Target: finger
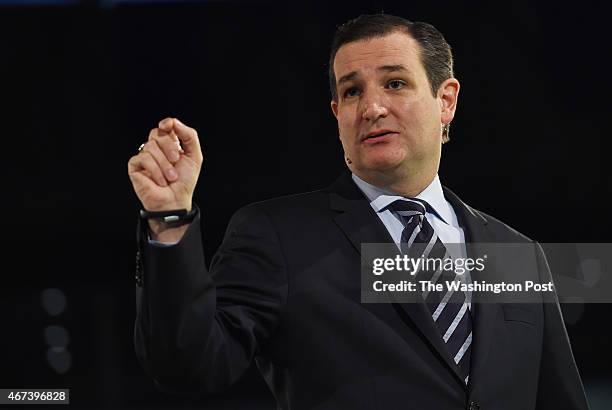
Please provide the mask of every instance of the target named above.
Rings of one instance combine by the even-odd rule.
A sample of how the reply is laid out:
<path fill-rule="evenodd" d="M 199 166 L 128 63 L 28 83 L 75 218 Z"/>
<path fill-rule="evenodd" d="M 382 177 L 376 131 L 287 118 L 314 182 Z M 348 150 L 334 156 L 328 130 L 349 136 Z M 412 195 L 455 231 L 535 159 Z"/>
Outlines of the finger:
<path fill-rule="evenodd" d="M 142 151 L 149 153 L 154 158 L 158 165 L 162 170 L 165 177 L 168 181 L 174 181 L 179 177 L 173 165 L 169 160 L 166 153 L 163 152 L 159 145 L 159 141 L 152 139 L 146 143 Z M 178 160 L 179 155 L 177 149 L 173 149 L 169 152 L 177 157 L 174 159 Z M 172 143 L 168 138 L 165 138 L 166 141 Z"/>
<path fill-rule="evenodd" d="M 164 131 L 169 132 L 172 130 L 174 126 L 174 122 L 173 118 L 168 117 L 162 120 L 158 123 L 158 127 Z"/>
<path fill-rule="evenodd" d="M 178 152 L 181 154 L 185 154 L 185 152 L 181 146 L 179 139 L 173 129 L 175 122 L 179 120 L 168 117 L 159 122 L 158 125 L 160 131 L 157 133 L 162 136 L 169 134 L 171 139 L 175 141 L 178 148 Z"/>
<path fill-rule="evenodd" d="M 131 177 L 136 174 L 144 175 L 149 180 L 150 184 L 158 185 L 153 181 L 153 175 L 148 171 L 142 168 L 137 161 L 139 153 L 131 158 L 128 162 L 128 175 Z"/>
<path fill-rule="evenodd" d="M 130 174 L 142 171 L 146 171 L 150 173 L 152 180 L 156 182 L 160 186 L 164 187 L 168 185 L 166 180 L 161 169 L 153 157 L 150 153 L 142 150 L 139 154 L 131 158 L 128 164 Z"/>
<path fill-rule="evenodd" d="M 180 158 L 179 152 L 181 154 L 180 144 L 178 139 L 173 131 L 167 132 L 158 128 L 152 129 L 149 135 L 149 141 L 155 140 L 159 147 L 165 156 L 167 160 L 173 164 L 177 162 Z"/>
<path fill-rule="evenodd" d="M 172 120 L 174 125 L 173 129 L 178 137 L 180 141 L 185 154 L 198 162 L 202 162 L 202 155 L 201 148 L 198 136 L 196 130 L 192 128 L 185 125 L 176 118 Z"/>
<path fill-rule="evenodd" d="M 131 180 L 135 188 L 136 193 L 143 188 L 151 190 L 157 187 L 157 183 L 152 180 L 149 172 L 143 170 L 129 173 L 130 180 Z"/>
<path fill-rule="evenodd" d="M 154 128 L 150 131 L 148 140 L 154 139 L 165 138 L 170 138 L 170 139 L 178 141 L 178 139 L 174 134 L 174 133 L 173 129 L 167 130 L 160 128 Z"/>
<path fill-rule="evenodd" d="M 128 162 L 128 175 L 133 184 L 136 191 L 140 188 L 144 187 L 151 188 L 158 185 L 153 181 L 151 173 L 145 170 L 140 166 L 139 159 L 139 153 L 131 158 Z"/>

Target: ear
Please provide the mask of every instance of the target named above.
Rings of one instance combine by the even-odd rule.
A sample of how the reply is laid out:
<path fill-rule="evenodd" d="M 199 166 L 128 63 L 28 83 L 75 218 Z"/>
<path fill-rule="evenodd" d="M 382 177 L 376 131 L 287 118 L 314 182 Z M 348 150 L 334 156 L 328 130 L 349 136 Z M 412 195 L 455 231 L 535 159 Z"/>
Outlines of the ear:
<path fill-rule="evenodd" d="M 337 120 L 338 114 L 338 102 L 334 100 L 332 100 L 331 103 L 331 108 L 333 113 Z"/>
<path fill-rule="evenodd" d="M 438 90 L 438 96 L 441 106 L 441 123 L 448 124 L 453 120 L 457 105 L 460 85 L 457 79 L 453 78 L 449 78 L 441 84 Z"/>

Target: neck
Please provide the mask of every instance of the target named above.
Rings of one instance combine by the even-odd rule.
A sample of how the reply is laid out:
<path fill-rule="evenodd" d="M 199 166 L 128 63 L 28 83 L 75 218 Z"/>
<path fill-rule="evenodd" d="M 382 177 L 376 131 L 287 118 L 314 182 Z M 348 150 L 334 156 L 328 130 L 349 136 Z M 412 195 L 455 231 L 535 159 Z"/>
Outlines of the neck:
<path fill-rule="evenodd" d="M 428 172 L 423 170 L 411 172 L 402 175 L 398 175 L 393 173 L 376 171 L 370 172 L 361 172 L 358 170 L 352 170 L 358 177 L 370 184 L 379 188 L 392 192 L 397 195 L 405 197 L 415 197 L 429 186 L 438 172 Z"/>

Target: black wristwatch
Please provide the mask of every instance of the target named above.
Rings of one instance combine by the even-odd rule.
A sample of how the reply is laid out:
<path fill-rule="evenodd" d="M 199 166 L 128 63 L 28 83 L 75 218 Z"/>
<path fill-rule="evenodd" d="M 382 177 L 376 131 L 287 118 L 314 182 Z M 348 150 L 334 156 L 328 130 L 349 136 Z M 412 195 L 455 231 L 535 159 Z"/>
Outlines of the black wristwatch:
<path fill-rule="evenodd" d="M 147 211 L 143 209 L 140 210 L 139 214 L 142 219 L 158 219 L 165 223 L 179 224 L 191 222 L 197 213 L 197 209 L 194 204 L 189 212 L 185 209 L 172 210 L 166 211 Z"/>

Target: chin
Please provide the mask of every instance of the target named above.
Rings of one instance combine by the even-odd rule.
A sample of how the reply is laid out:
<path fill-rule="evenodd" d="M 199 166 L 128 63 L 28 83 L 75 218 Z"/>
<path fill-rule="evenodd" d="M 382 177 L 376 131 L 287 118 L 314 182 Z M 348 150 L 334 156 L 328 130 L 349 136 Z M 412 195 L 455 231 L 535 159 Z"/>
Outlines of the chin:
<path fill-rule="evenodd" d="M 390 153 L 380 153 L 376 155 L 369 155 L 361 160 L 362 169 L 366 169 L 372 171 L 386 171 L 394 169 L 401 165 L 405 161 L 406 157 L 405 153 L 401 152 L 394 152 Z"/>

